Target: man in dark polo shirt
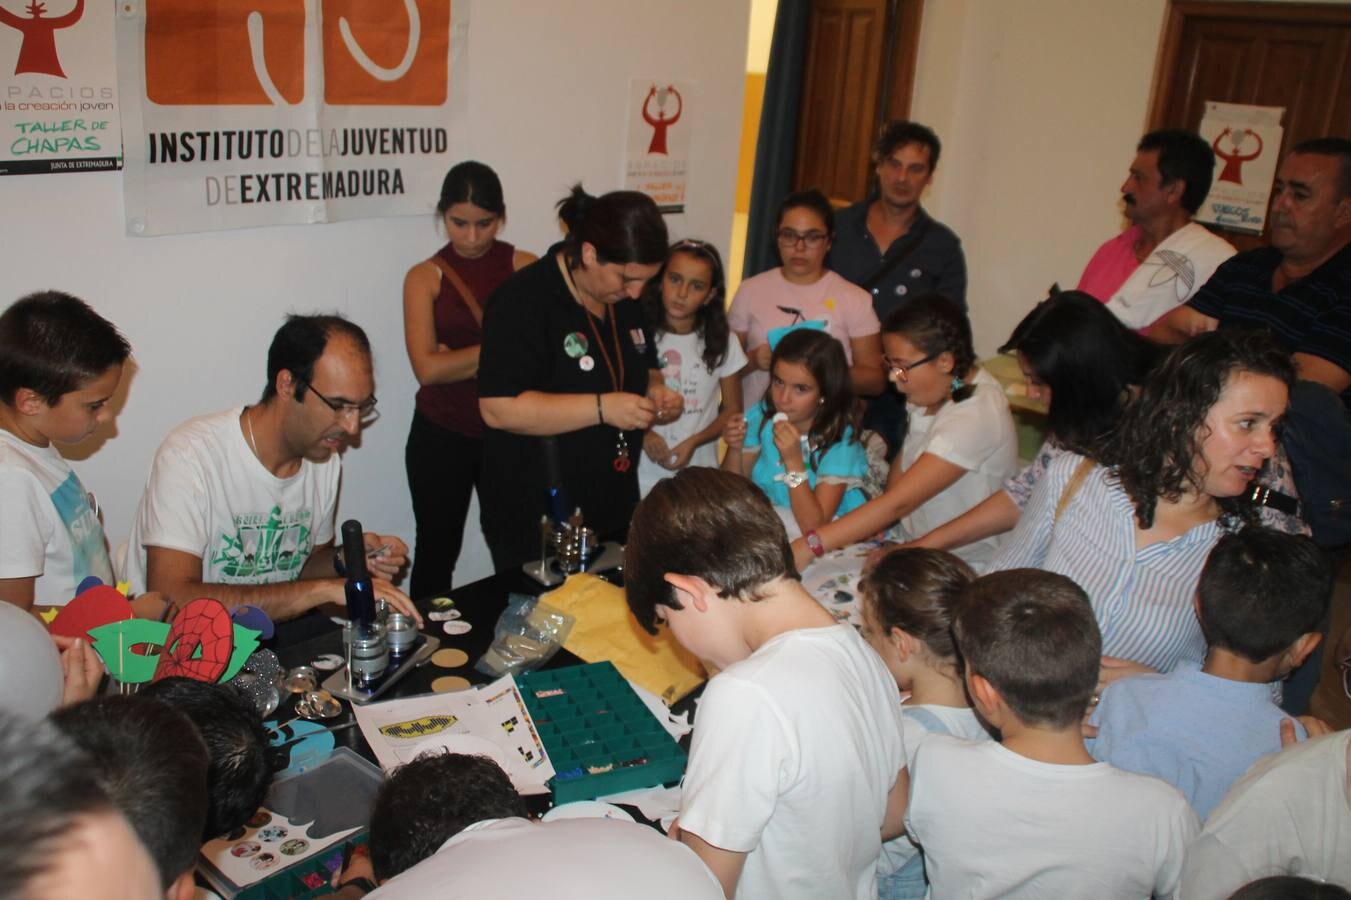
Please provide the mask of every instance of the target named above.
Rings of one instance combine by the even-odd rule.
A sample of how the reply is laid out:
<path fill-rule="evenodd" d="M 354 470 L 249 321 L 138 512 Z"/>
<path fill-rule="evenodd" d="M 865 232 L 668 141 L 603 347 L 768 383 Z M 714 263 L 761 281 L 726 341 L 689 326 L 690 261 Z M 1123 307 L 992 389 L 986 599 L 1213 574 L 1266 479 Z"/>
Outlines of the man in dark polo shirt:
<path fill-rule="evenodd" d="M 1292 393 L 1282 437 L 1304 513 L 1315 540 L 1340 562 L 1351 548 L 1351 139 L 1323 138 L 1299 143 L 1282 162 L 1273 187 L 1270 209 L 1270 246 L 1240 253 L 1224 263 L 1190 301 L 1161 320 L 1151 333 L 1158 339 L 1176 342 L 1217 327 L 1267 328 L 1292 351 L 1300 379 Z M 1286 684 L 1286 710 L 1301 711 L 1318 673 L 1317 654 Z"/>
<path fill-rule="evenodd" d="M 930 217 L 920 204 L 923 192 L 930 183 L 940 155 L 940 140 L 930 128 L 910 121 L 891 122 L 883 127 L 871 155 L 877 182 L 872 196 L 837 213 L 835 234 L 827 266 L 870 292 L 879 321 L 911 297 L 937 291 L 959 302 L 965 309 L 966 267 L 960 241 L 952 230 Z M 865 426 L 880 431 L 895 451 L 901 439 L 899 431 L 904 419 L 904 402 L 895 392 L 889 389 L 870 401 Z"/>

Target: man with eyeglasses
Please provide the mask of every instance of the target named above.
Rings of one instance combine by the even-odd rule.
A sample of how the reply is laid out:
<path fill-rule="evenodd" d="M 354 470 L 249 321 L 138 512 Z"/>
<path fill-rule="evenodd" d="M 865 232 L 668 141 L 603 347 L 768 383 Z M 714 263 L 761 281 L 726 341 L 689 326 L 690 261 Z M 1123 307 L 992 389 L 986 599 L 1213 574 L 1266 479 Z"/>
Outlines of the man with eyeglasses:
<path fill-rule="evenodd" d="M 268 352 L 268 382 L 259 403 L 191 419 L 171 431 L 157 451 L 127 547 L 124 574 L 134 591 L 158 590 L 176 607 L 200 596 L 213 597 L 230 608 L 245 605 L 257 606 L 278 622 L 295 619 L 319 606 L 344 602 L 344 580 L 336 575 L 334 539 L 342 451 L 376 415 L 370 344 L 362 328 L 338 316 L 291 316 L 275 335 Z M 406 562 L 407 547 L 400 538 L 367 533 L 368 560 L 376 595 L 416 617 L 412 601 L 389 581 Z M 292 629 L 295 639 L 308 629 Z"/>

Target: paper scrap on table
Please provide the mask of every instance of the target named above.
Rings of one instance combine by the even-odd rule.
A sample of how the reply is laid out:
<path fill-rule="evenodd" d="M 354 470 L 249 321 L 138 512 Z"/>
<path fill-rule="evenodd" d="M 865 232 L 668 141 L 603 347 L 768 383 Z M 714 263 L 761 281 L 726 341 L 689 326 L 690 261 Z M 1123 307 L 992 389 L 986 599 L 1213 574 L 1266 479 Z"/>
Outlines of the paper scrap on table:
<path fill-rule="evenodd" d="M 636 683 L 629 681 L 629 685 L 638 697 L 667 731 L 673 739 L 678 740 L 692 731 L 693 726 L 689 722 L 689 710 L 679 715 L 673 714 L 657 694 Z"/>
<path fill-rule="evenodd" d="M 360 728 L 382 768 L 387 772 L 429 750 L 441 749 L 488 756 L 500 765 L 521 794 L 548 793 L 546 782 L 556 774 L 512 676 L 506 675 L 486 686 L 461 692 L 426 695 L 352 707 Z"/>
<path fill-rule="evenodd" d="M 680 812 L 682 795 L 680 785 L 669 787 L 658 786 L 627 791 L 598 798 L 601 802 L 626 805 L 637 808 L 647 820 L 661 823 L 664 830 L 669 831 L 671 824 Z"/>

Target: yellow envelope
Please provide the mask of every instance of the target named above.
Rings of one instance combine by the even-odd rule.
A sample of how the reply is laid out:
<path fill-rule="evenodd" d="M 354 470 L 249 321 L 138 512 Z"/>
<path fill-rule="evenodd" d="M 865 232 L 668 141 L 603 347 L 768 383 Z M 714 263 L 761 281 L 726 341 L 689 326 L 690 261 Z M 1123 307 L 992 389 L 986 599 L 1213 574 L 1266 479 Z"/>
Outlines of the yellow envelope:
<path fill-rule="evenodd" d="M 541 601 L 574 617 L 575 622 L 563 647 L 588 663 L 610 660 L 625 678 L 654 692 L 668 705 L 673 704 L 700 685 L 707 677 L 698 659 L 681 647 L 665 628 L 655 638 L 640 627 L 628 608 L 623 589 L 590 574 L 577 574 L 569 577 L 561 587 L 541 597 Z"/>

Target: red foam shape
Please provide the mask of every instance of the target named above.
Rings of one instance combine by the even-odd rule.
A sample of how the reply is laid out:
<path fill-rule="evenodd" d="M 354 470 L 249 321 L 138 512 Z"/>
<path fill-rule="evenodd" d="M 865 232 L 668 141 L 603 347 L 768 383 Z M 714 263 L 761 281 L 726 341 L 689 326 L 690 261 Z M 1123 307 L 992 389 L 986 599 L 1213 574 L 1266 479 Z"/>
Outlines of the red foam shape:
<path fill-rule="evenodd" d="M 105 585 L 97 585 L 87 589 L 64 606 L 48 627 L 50 633 L 72 637 L 86 637 L 89 630 L 113 622 L 131 619 L 134 614 L 128 599 L 113 587 Z"/>
<path fill-rule="evenodd" d="M 216 682 L 227 668 L 233 649 L 233 622 L 228 611 L 219 601 L 208 598 L 198 598 L 185 605 L 174 618 L 152 681 L 175 676 L 187 677 L 208 682 Z M 200 658 L 192 659 L 199 645 L 201 650 Z"/>

